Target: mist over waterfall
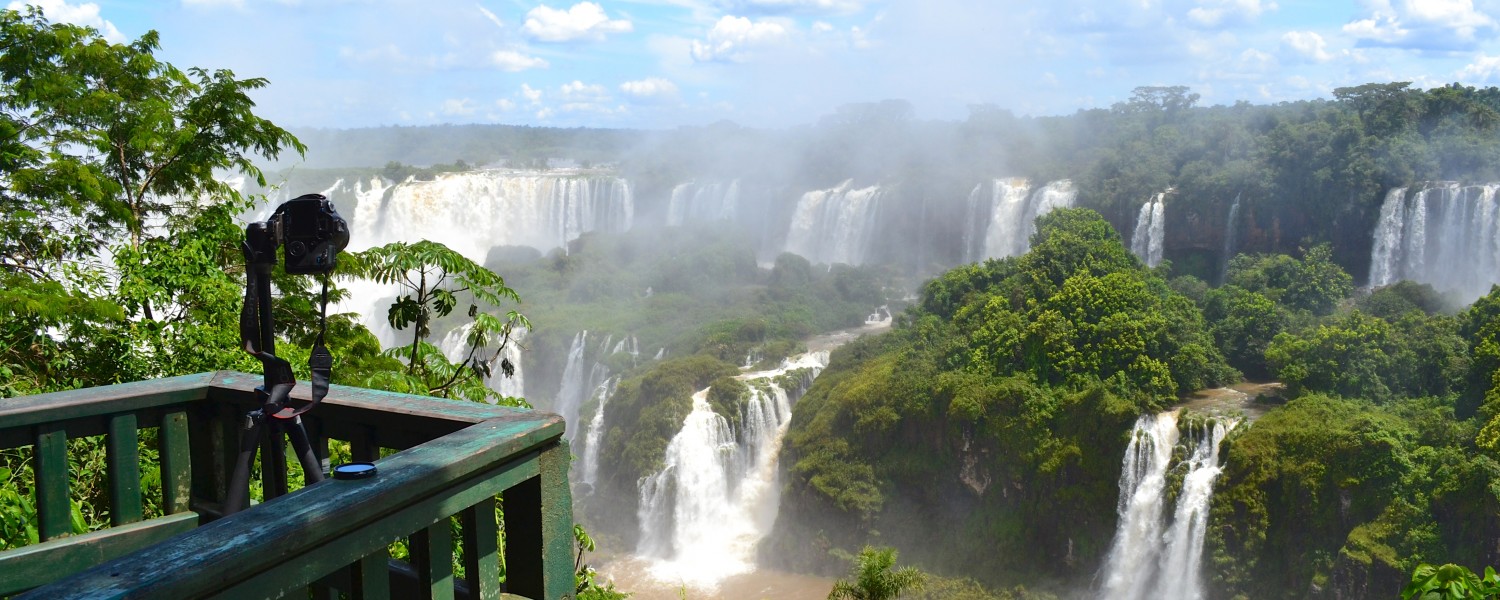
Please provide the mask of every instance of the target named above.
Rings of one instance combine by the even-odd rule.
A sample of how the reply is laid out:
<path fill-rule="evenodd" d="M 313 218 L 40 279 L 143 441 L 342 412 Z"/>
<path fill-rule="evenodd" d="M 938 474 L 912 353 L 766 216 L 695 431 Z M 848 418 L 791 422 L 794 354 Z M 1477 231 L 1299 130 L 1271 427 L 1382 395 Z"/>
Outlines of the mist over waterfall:
<path fill-rule="evenodd" d="M 1165 217 L 1164 216 L 1164 202 L 1165 194 L 1158 194 L 1141 207 L 1131 239 L 1131 251 L 1149 267 L 1155 267 L 1161 263 L 1163 252 Z"/>
<path fill-rule="evenodd" d="M 491 375 L 485 379 L 486 386 L 503 396 L 512 397 L 525 397 L 524 378 L 521 361 L 520 344 L 527 334 L 527 330 L 523 328 L 516 328 L 511 333 L 509 342 L 497 357 L 493 347 L 478 348 L 473 357 L 482 360 L 493 360 L 491 367 Z M 468 345 L 467 338 L 473 327 L 472 322 L 447 332 L 437 345 L 447 359 L 455 364 L 467 358 Z M 509 360 L 514 370 L 512 376 L 507 377 L 502 373 L 500 360 Z"/>
<path fill-rule="evenodd" d="M 719 182 L 703 183 L 690 182 L 677 185 L 672 191 L 669 199 L 666 222 L 670 226 L 679 226 L 694 222 L 708 222 L 720 220 L 735 220 L 740 214 L 740 184 L 738 179 L 726 183 Z"/>
<path fill-rule="evenodd" d="M 806 192 L 797 202 L 787 236 L 785 251 L 797 254 L 816 264 L 862 264 L 868 251 L 879 210 L 879 205 L 886 192 L 880 185 L 854 189 L 852 180 L 846 180 L 835 188 Z"/>
<path fill-rule="evenodd" d="M 1149 599 L 1200 600 L 1204 594 L 1200 569 L 1213 483 L 1219 474 L 1219 445 L 1235 422 L 1212 419 L 1192 423 L 1186 436 L 1180 433 L 1179 414 L 1176 410 L 1141 418 L 1136 423 L 1123 459 L 1118 506 L 1119 525 L 1104 568 L 1100 600 L 1145 600 Z M 1177 491 L 1175 507 L 1168 511 L 1168 473 L 1181 473 L 1181 488 Z M 1174 451 L 1184 446 L 1184 458 L 1174 462 Z"/>
<path fill-rule="evenodd" d="M 597 401 L 597 405 L 588 425 L 583 444 L 583 453 L 580 458 L 581 482 L 587 484 L 591 493 L 597 482 L 598 475 L 599 449 L 605 427 L 605 410 L 610 399 L 614 394 L 619 381 L 619 377 L 610 377 L 596 387 L 593 396 Z"/>
<path fill-rule="evenodd" d="M 1468 301 L 1487 292 L 1492 283 L 1500 283 L 1500 208 L 1495 195 L 1500 184 L 1465 186 L 1454 183 L 1432 185 L 1410 194 L 1408 188 L 1392 188 L 1384 200 L 1374 234 L 1369 283 L 1373 288 L 1405 280 L 1426 283 L 1441 291 L 1455 291 Z"/>
<path fill-rule="evenodd" d="M 749 396 L 739 408 L 737 427 L 710 407 L 707 388 L 692 395 L 692 410 L 665 450 L 664 469 L 641 480 L 639 509 L 640 541 L 636 553 L 652 561 L 652 575 L 663 581 L 680 582 L 700 588 L 711 588 L 724 578 L 754 570 L 755 545 L 772 529 L 779 503 L 776 462 L 782 437 L 791 419 L 792 406 L 828 362 L 828 351 L 817 351 L 790 358 L 775 370 L 740 374 L 736 379 L 748 384 Z"/>
<path fill-rule="evenodd" d="M 1035 231 L 1035 219 L 1057 208 L 1071 207 L 1076 197 L 1076 190 L 1070 180 L 1061 180 L 1049 183 L 1033 192 L 1027 179 L 996 179 L 991 182 L 989 197 L 983 194 L 985 185 L 976 186 L 969 196 L 969 218 L 965 236 L 967 257 L 971 261 L 1020 255 L 1029 249 L 1030 237 Z"/>

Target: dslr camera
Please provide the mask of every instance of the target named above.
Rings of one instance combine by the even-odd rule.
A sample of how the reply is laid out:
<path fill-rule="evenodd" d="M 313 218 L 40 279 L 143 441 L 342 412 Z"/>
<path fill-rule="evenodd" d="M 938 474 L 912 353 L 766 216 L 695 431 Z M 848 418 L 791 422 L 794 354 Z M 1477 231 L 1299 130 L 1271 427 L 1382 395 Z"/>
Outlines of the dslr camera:
<path fill-rule="evenodd" d="M 306 194 L 282 204 L 267 222 L 273 240 L 283 246 L 285 271 L 290 274 L 319 274 L 331 272 L 336 266 L 336 255 L 347 246 L 350 235 L 347 223 L 337 212 L 331 201 L 319 194 Z"/>

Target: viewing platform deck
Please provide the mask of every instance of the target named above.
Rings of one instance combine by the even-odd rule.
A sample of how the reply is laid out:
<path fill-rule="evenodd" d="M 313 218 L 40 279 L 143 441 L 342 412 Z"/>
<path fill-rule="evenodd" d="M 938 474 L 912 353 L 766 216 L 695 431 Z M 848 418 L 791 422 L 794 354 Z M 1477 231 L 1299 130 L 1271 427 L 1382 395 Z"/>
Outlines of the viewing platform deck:
<path fill-rule="evenodd" d="M 334 385 L 322 403 L 302 417 L 326 473 L 331 439 L 347 442 L 351 461 L 375 461 L 379 474 L 367 479 L 323 481 L 222 517 L 245 413 L 258 407 L 254 390 L 261 376 L 223 371 L 0 400 L 0 449 L 20 449 L 28 456 L 35 486 L 15 491 L 33 503 L 38 543 L 0 551 L 0 597 L 37 598 L 338 598 L 497 598 L 505 594 L 547 600 L 573 597 L 573 520 L 567 473 L 570 459 L 562 418 L 548 413 Z M 108 528 L 77 534 L 70 488 L 78 484 L 68 440 L 102 435 L 107 469 L 99 488 L 107 488 Z M 160 497 L 143 498 L 141 434 L 151 429 L 160 469 Z M 309 384 L 301 381 L 292 394 L 294 407 L 309 402 Z M 393 560 L 387 547 L 404 541 L 408 556 Z"/>

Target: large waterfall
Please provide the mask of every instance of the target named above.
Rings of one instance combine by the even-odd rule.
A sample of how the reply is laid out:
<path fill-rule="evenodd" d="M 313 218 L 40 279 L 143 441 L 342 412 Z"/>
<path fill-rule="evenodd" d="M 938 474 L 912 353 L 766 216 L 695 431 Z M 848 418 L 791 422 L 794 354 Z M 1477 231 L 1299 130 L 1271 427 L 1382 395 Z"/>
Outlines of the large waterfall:
<path fill-rule="evenodd" d="M 1106 563 L 1099 597 L 1103 600 L 1144 600 L 1148 599 L 1199 600 L 1204 597 L 1200 567 L 1213 484 L 1220 472 L 1218 447 L 1235 422 L 1209 418 L 1192 424 L 1186 437 L 1180 434 L 1179 414 L 1176 410 L 1138 419 L 1123 460 L 1118 507 L 1119 525 Z M 1168 473 L 1180 474 L 1181 486 L 1176 495 L 1175 507 L 1168 511 Z M 1182 458 L 1174 461 L 1174 453 L 1182 445 Z"/>
<path fill-rule="evenodd" d="M 830 264 L 839 263 L 858 265 L 863 263 L 871 241 L 881 200 L 885 195 L 885 190 L 879 186 L 854 189 L 852 180 L 847 180 L 837 187 L 807 192 L 798 200 L 788 232 L 785 250 L 799 255 L 816 264 Z"/>
<path fill-rule="evenodd" d="M 1141 207 L 1131 239 L 1131 251 L 1149 267 L 1156 267 L 1161 263 L 1163 252 L 1165 217 L 1164 216 L 1164 204 L 1165 194 L 1158 194 Z"/>
<path fill-rule="evenodd" d="M 1387 285 L 1400 280 L 1409 280 L 1430 284 L 1438 290 L 1458 292 L 1468 301 L 1485 294 L 1491 285 L 1500 282 L 1500 207 L 1497 203 L 1498 184 L 1467 186 L 1449 183 L 1427 187 L 1411 194 L 1407 188 L 1392 189 L 1385 198 L 1374 233 L 1369 282 L 1372 287 Z"/>
<path fill-rule="evenodd" d="M 1033 191 L 1027 179 L 995 179 L 991 184 L 989 199 L 983 196 L 983 184 L 975 187 L 969 198 L 969 223 L 966 229 L 967 255 L 973 261 L 1019 255 L 1029 250 L 1030 237 L 1035 231 L 1035 219 L 1057 208 L 1072 207 L 1077 193 L 1071 181 L 1061 180 L 1049 183 Z"/>
<path fill-rule="evenodd" d="M 693 409 L 667 447 L 662 470 L 641 480 L 639 516 L 641 536 L 637 554 L 652 561 L 652 573 L 657 579 L 709 589 L 729 576 L 753 571 L 755 546 L 771 529 L 779 504 L 776 462 L 781 440 L 791 418 L 792 406 L 828 361 L 828 351 L 815 351 L 790 359 L 776 370 L 741 374 L 736 378 L 748 385 L 751 395 L 740 408 L 738 428 L 710 408 L 707 388 L 693 395 Z"/>

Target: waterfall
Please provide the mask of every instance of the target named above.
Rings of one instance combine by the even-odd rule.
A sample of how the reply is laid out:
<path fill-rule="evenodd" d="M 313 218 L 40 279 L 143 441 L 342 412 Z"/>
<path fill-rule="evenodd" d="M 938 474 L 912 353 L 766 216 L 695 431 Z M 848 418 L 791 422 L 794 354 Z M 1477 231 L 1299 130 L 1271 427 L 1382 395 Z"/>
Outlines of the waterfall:
<path fill-rule="evenodd" d="M 618 384 L 618 378 L 607 378 L 594 390 L 594 396 L 597 400 L 597 407 L 591 419 L 584 439 L 583 454 L 580 458 L 580 468 L 582 472 L 581 481 L 589 486 L 591 492 L 597 481 L 599 448 L 604 428 L 605 409 Z"/>
<path fill-rule="evenodd" d="M 726 184 L 720 183 L 701 184 L 694 182 L 679 184 L 670 193 L 666 224 L 670 226 L 679 226 L 693 222 L 707 222 L 719 220 L 735 220 L 739 215 L 740 187 L 738 178 Z"/>
<path fill-rule="evenodd" d="M 828 351 L 807 353 L 788 360 L 775 370 L 740 374 L 737 378 L 747 384 L 751 395 L 740 409 L 738 429 L 711 409 L 705 388 L 692 396 L 692 410 L 665 450 L 663 470 L 642 479 L 638 513 L 641 537 L 637 553 L 651 561 L 655 578 L 710 589 L 724 578 L 753 570 L 755 546 L 770 530 L 778 510 L 779 496 L 776 463 L 781 441 L 791 418 L 792 406 L 828 362 Z M 790 380 L 785 376 L 800 369 L 802 375 L 791 390 L 782 387 Z"/>
<path fill-rule="evenodd" d="M 485 382 L 488 387 L 503 396 L 512 397 L 524 397 L 524 377 L 521 365 L 520 343 L 527 333 L 525 328 L 517 328 L 512 331 L 509 342 L 491 366 L 492 372 Z M 455 363 L 467 357 L 468 344 L 467 337 L 474 326 L 471 322 L 449 331 L 437 345 L 449 362 Z M 503 374 L 499 363 L 502 359 L 510 361 L 514 368 L 513 376 L 508 377 Z M 479 348 L 475 358 L 488 359 L 494 355 L 494 347 Z"/>
<path fill-rule="evenodd" d="M 1229 262 L 1232 258 L 1237 240 L 1237 224 L 1241 198 L 1241 194 L 1237 193 L 1228 214 L 1225 230 L 1225 242 L 1221 256 L 1218 282 L 1221 285 L 1227 281 L 1227 271 Z"/>
<path fill-rule="evenodd" d="M 1131 240 L 1131 251 L 1149 267 L 1156 267 L 1162 260 L 1164 237 L 1164 202 L 1165 194 L 1157 194 L 1153 199 L 1141 206 Z"/>
<path fill-rule="evenodd" d="M 1135 425 L 1123 461 L 1118 505 L 1119 525 L 1105 565 L 1100 598 L 1110 600 L 1141 600 L 1159 598 L 1198 600 L 1204 597 L 1200 569 L 1213 483 L 1220 472 L 1218 447 L 1235 422 L 1214 419 L 1192 428 L 1185 440 L 1180 436 L 1177 410 L 1140 418 Z M 1166 477 L 1174 469 L 1183 473 L 1175 507 L 1168 512 Z M 1180 442 L 1187 446 L 1186 459 L 1173 463 L 1173 455 Z"/>
<path fill-rule="evenodd" d="M 1071 207 L 1076 197 L 1076 190 L 1069 179 L 1051 182 L 1033 192 L 1027 179 L 997 179 L 992 182 L 987 222 L 980 217 L 983 205 L 980 198 L 980 188 L 976 188 L 970 197 L 970 209 L 971 223 L 984 222 L 982 245 L 975 244 L 971 251 L 976 252 L 971 258 L 975 261 L 1023 254 L 1029 249 L 1030 237 L 1035 231 L 1035 219 L 1057 208 Z M 981 239 L 977 229 L 968 234 L 975 240 Z"/>
<path fill-rule="evenodd" d="M 816 264 L 832 264 L 839 263 L 858 265 L 863 262 L 871 240 L 880 202 L 886 191 L 879 186 L 853 189 L 853 180 L 847 180 L 835 188 L 807 192 L 798 200 L 787 236 L 785 251 L 797 254 Z"/>
<path fill-rule="evenodd" d="M 564 418 L 566 429 L 566 436 L 571 443 L 577 435 L 579 412 L 584 401 L 584 396 L 591 388 L 585 379 L 584 370 L 584 358 L 587 341 L 587 330 L 576 334 L 569 350 L 557 396 L 553 403 L 552 410 Z"/>
<path fill-rule="evenodd" d="M 1389 191 L 1382 205 L 1373 235 L 1369 285 L 1378 287 L 1404 280 L 1426 283 L 1441 291 L 1458 293 L 1468 301 L 1487 293 L 1491 284 L 1500 283 L 1500 207 L 1495 196 L 1500 184 L 1464 186 L 1454 183 L 1431 185 L 1413 193 L 1407 188 L 1396 188 Z"/>

